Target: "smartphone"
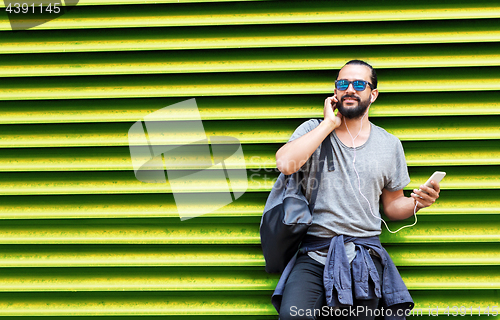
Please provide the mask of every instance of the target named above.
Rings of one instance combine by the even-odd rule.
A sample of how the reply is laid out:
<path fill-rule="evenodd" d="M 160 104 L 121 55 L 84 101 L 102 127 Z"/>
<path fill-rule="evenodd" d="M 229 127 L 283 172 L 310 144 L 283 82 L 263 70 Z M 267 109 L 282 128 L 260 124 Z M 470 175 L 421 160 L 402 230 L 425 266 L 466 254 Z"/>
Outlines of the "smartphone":
<path fill-rule="evenodd" d="M 337 103 L 332 104 L 332 107 L 334 108 L 334 112 L 336 109 L 339 113 L 340 112 L 339 109 L 339 105 L 341 104 L 340 100 L 336 102 Z"/>
<path fill-rule="evenodd" d="M 340 102 L 341 101 L 336 101 L 338 102 L 332 103 L 332 107 L 335 108 L 337 108 Z M 336 98 L 336 95 L 333 96 Z"/>
<path fill-rule="evenodd" d="M 437 171 L 433 173 L 430 178 L 426 181 L 424 185 L 429 187 L 432 188 L 433 188 L 432 184 L 429 182 L 432 180 L 438 183 L 446 176 L 446 172 Z"/>

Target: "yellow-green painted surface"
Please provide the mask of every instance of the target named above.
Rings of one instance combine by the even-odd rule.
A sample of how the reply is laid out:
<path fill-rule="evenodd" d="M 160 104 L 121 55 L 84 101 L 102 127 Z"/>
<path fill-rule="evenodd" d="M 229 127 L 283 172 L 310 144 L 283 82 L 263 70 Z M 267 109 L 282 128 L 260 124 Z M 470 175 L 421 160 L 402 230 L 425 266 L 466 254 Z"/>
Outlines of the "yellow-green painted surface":
<path fill-rule="evenodd" d="M 380 239 L 394 260 L 416 303 L 414 320 L 467 315 L 472 318 L 500 319 L 500 92 L 500 6 L 498 1 L 424 0 L 417 3 L 358 1 L 356 5 L 333 5 L 331 1 L 189 1 L 81 0 L 76 7 L 58 18 L 28 30 L 13 31 L 4 10 L 0 16 L 0 319 L 142 319 L 196 320 L 201 319 L 246 320 L 278 319 L 269 299 L 279 276 L 265 273 L 259 235 L 260 216 L 276 174 L 274 154 L 300 123 L 310 118 L 322 118 L 324 98 L 332 94 L 336 71 L 350 59 L 365 59 L 378 70 L 380 97 L 370 109 L 370 120 L 402 140 L 412 182 L 404 189 L 406 194 L 424 182 L 435 170 L 447 171 L 439 200 L 431 207 L 420 211 L 417 225 L 392 235 L 384 230 Z M 247 179 L 230 180 L 233 191 L 248 191 L 232 203 L 221 207 L 220 193 L 227 190 L 226 182 L 219 179 L 222 168 L 206 170 L 200 175 L 175 186 L 177 192 L 190 195 L 189 220 L 180 221 L 170 183 L 150 184 L 136 180 L 128 146 L 144 142 L 142 134 L 128 134 L 131 125 L 159 109 L 195 97 L 207 136 L 231 136 L 241 141 L 243 155 L 231 157 L 224 164 L 230 174 L 246 168 Z M 170 131 L 148 130 L 148 138 L 167 146 L 181 146 L 197 135 L 192 129 L 193 113 L 176 109 L 156 119 L 167 123 Z M 196 144 L 182 155 L 165 153 L 163 160 L 174 164 L 168 169 L 189 174 L 205 167 Z M 390 222 L 391 230 L 414 221 Z M 205 208 L 214 208 L 213 212 L 196 217 Z M 32 23 L 27 15 L 22 23 Z"/>

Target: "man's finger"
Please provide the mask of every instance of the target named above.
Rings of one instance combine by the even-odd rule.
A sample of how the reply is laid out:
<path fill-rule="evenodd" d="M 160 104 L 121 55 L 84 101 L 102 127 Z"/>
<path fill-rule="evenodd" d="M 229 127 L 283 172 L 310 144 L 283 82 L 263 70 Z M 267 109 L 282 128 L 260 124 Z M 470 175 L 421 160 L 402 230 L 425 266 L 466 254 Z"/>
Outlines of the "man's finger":
<path fill-rule="evenodd" d="M 420 188 L 422 191 L 430 195 L 434 198 L 440 197 L 439 196 L 439 192 L 432 188 L 428 187 L 424 185 L 421 185 Z"/>
<path fill-rule="evenodd" d="M 438 193 L 440 192 L 440 188 L 439 183 L 435 182 L 436 181 L 431 180 L 431 184 L 433 185 L 434 191 L 435 189 Z"/>
<path fill-rule="evenodd" d="M 419 198 L 422 203 L 423 203 L 425 207 L 427 207 L 433 204 L 436 200 L 437 199 L 435 195 L 432 194 L 432 195 L 425 192 L 421 190 L 414 189 L 414 193 L 412 194 L 415 194 L 416 198 Z"/>

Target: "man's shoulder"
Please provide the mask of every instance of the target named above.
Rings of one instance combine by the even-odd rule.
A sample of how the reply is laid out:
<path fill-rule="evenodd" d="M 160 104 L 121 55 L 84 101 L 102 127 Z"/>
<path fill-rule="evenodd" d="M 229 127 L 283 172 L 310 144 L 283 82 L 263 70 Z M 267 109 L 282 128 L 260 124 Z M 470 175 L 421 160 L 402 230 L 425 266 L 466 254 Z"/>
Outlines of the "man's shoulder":
<path fill-rule="evenodd" d="M 296 128 L 289 141 L 289 142 L 296 139 L 305 134 L 311 131 L 317 127 L 322 120 L 318 119 L 310 119 L 305 121 Z"/>
<path fill-rule="evenodd" d="M 321 123 L 322 119 L 317 119 L 313 118 L 305 121 L 297 128 L 300 128 L 309 129 L 309 131 L 315 128 Z"/>
<path fill-rule="evenodd" d="M 387 143 L 392 143 L 399 144 L 401 143 L 398 137 L 390 133 L 383 128 L 376 125 L 372 123 L 372 128 L 378 137 L 383 141 Z"/>

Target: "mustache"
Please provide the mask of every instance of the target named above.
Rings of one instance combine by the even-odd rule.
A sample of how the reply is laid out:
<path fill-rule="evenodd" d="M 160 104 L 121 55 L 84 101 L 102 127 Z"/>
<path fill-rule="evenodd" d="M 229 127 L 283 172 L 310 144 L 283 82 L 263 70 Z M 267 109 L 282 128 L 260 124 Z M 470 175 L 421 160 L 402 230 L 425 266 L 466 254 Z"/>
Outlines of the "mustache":
<path fill-rule="evenodd" d="M 342 95 L 341 102 L 344 102 L 345 99 L 348 98 L 354 99 L 358 101 L 359 102 L 360 102 L 360 98 L 354 95 L 344 95 L 343 97 Z"/>

